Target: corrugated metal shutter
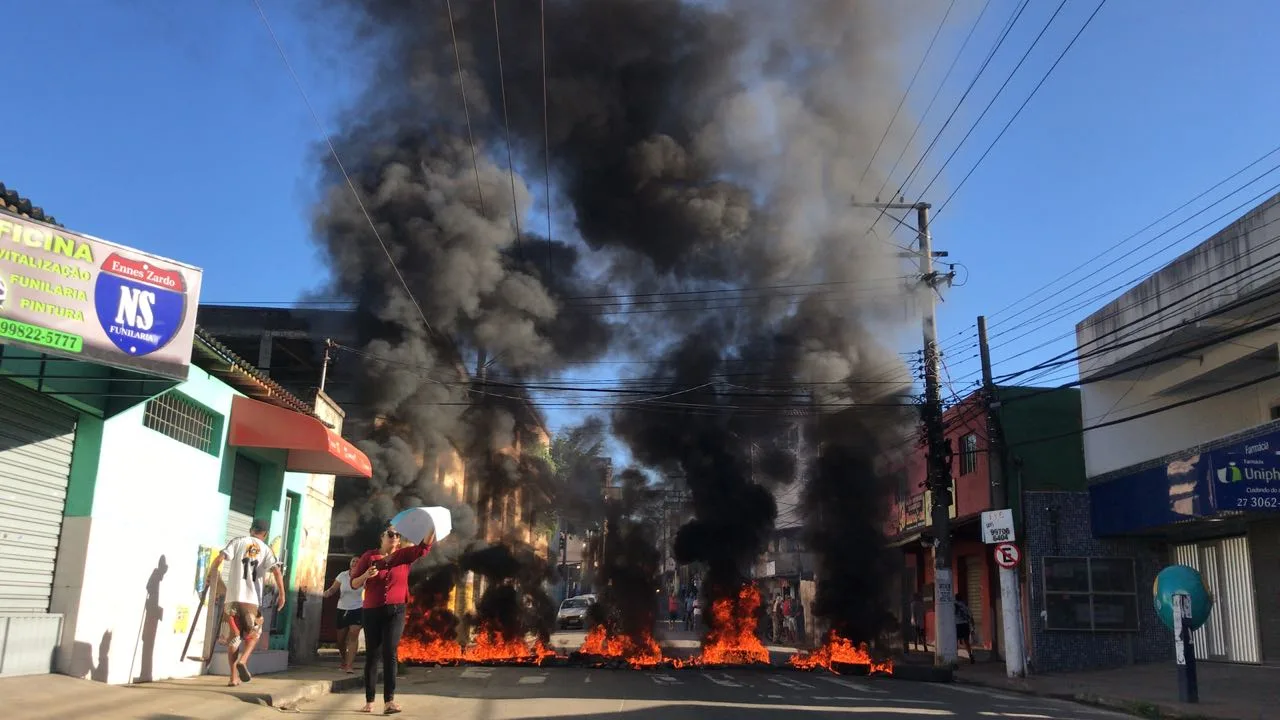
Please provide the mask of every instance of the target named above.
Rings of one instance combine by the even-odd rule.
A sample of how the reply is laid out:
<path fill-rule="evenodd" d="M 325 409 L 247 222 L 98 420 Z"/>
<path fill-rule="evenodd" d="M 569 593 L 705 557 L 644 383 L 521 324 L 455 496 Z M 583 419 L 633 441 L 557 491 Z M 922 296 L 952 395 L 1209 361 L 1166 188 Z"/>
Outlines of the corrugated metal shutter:
<path fill-rule="evenodd" d="M 985 638 L 984 604 L 982 597 L 982 581 L 985 570 L 983 556 L 965 556 L 966 570 L 966 600 L 973 617 L 972 629 L 973 643 L 979 645 L 989 638 Z"/>
<path fill-rule="evenodd" d="M 1259 663 L 1261 659 L 1256 618 L 1257 613 L 1248 539 L 1244 536 L 1223 539 L 1219 545 L 1221 557 L 1221 604 L 1226 612 L 1227 656 L 1229 661 L 1245 663 Z"/>
<path fill-rule="evenodd" d="M 260 469 L 258 464 L 246 457 L 237 454 L 233 471 L 230 505 L 227 519 L 226 542 L 249 535 L 257 504 Z"/>
<path fill-rule="evenodd" d="M 48 611 L 71 466 L 77 417 L 67 406 L 6 380 L 0 380 L 0 613 L 44 613 Z"/>

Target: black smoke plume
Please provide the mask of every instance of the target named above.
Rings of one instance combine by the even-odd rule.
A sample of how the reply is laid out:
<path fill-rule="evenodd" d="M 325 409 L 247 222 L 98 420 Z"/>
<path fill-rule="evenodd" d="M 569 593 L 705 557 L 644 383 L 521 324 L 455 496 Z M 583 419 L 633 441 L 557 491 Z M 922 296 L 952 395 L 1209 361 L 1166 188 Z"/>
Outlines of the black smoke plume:
<path fill-rule="evenodd" d="M 592 576 L 598 602 L 591 608 L 589 620 L 592 625 L 604 625 L 609 636 L 620 636 L 639 641 L 651 636 L 656 616 L 661 587 L 661 555 L 657 545 L 654 523 L 645 522 L 646 510 L 659 500 L 659 493 L 638 470 L 630 468 L 619 474 L 620 493 L 606 503 L 599 532 L 593 533 L 586 546 L 584 560 L 594 568 Z"/>
<path fill-rule="evenodd" d="M 465 571 L 475 572 L 485 578 L 489 586 L 477 603 L 473 625 L 500 638 L 505 642 L 524 642 L 526 634 L 534 634 L 545 644 L 549 642 L 554 623 L 555 605 L 546 592 L 546 584 L 553 579 L 548 562 L 526 544 L 515 541 L 506 542 L 468 553 L 461 560 L 460 566 Z"/>
<path fill-rule="evenodd" d="M 910 381 L 888 341 L 905 316 L 897 252 L 884 242 L 894 223 L 849 203 L 855 194 L 870 200 L 883 179 L 873 153 L 903 142 L 890 120 L 902 94 L 895 73 L 901 30 L 922 14 L 897 2 L 738 0 L 547 0 L 546 5 L 519 0 L 349 0 L 340 20 L 373 68 L 365 95 L 334 143 L 356 189 L 354 196 L 334 164 L 326 161 L 330 189 L 316 223 L 337 291 L 357 300 L 365 317 L 369 398 L 408 446 L 381 446 L 422 461 L 502 434 L 502 413 L 467 414 L 489 388 L 461 379 L 462 356 L 479 356 L 494 375 L 533 379 L 613 349 L 657 361 L 649 380 L 656 397 L 612 414 L 614 431 L 646 466 L 684 475 L 698 518 L 676 536 L 676 557 L 708 563 L 714 592 L 725 593 L 741 582 L 770 534 L 777 510 L 771 491 L 798 475 L 797 453 L 778 442 L 800 418 L 881 404 Z M 555 243 L 545 241 L 545 207 L 534 207 L 545 161 L 549 163 L 551 215 L 560 222 Z M 878 448 L 856 446 L 828 462 L 863 464 Z M 406 492 L 371 492 L 365 502 L 393 506 Z M 876 477 L 851 474 L 849 481 L 869 484 L 859 498 L 878 494 Z M 626 322 L 605 321 L 620 310 Z"/>

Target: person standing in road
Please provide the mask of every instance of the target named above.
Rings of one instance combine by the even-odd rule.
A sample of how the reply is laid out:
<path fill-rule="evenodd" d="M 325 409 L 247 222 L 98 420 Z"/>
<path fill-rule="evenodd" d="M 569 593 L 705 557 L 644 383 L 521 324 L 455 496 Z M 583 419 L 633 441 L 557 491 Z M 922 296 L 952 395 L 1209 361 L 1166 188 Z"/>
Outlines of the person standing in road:
<path fill-rule="evenodd" d="M 263 580 L 268 572 L 272 573 L 277 590 L 276 607 L 277 613 L 285 607 L 284 576 L 275 555 L 265 541 L 270 526 L 265 520 L 255 519 L 251 526 L 250 535 L 232 540 L 212 561 L 206 575 L 206 583 L 210 584 L 217 580 L 221 565 L 226 561 L 229 565 L 228 581 L 224 610 L 224 621 L 228 630 L 226 640 L 230 673 L 229 686 L 233 687 L 252 680 L 248 667 L 248 661 L 260 637 L 263 619 L 260 608 L 263 592 Z"/>
<path fill-rule="evenodd" d="M 435 537 L 434 531 L 419 544 L 402 547 L 401 535 L 388 523 L 381 536 L 380 548 L 361 554 L 352 571 L 354 589 L 363 588 L 362 617 L 366 640 L 366 658 L 364 672 L 366 703 L 361 712 L 373 712 L 379 659 L 383 667 L 384 694 L 384 715 L 396 714 L 403 710 L 395 701 L 398 649 L 405 622 L 405 607 L 409 593 L 408 582 L 410 566 L 429 552 Z"/>
<path fill-rule="evenodd" d="M 362 621 L 363 589 L 352 587 L 352 574 L 360 558 L 354 557 L 350 560 L 349 569 L 339 573 L 330 587 L 324 593 L 325 598 L 338 594 L 336 625 L 337 629 L 336 637 L 341 659 L 340 669 L 348 673 L 354 672 L 353 665 L 357 653 Z"/>
<path fill-rule="evenodd" d="M 672 594 L 669 596 L 668 607 L 668 624 L 670 630 L 674 630 L 678 616 L 679 608 L 679 603 L 676 595 Z"/>

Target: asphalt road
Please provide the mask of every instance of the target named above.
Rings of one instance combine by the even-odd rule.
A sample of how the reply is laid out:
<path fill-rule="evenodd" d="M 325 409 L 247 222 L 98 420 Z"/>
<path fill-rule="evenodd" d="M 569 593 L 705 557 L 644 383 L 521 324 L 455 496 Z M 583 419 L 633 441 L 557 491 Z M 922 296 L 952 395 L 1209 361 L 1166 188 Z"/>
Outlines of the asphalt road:
<path fill-rule="evenodd" d="M 590 720 L 598 718 L 654 718 L 662 720 L 755 720 L 759 718 L 843 718 L 855 716 L 869 720 L 911 720 L 915 718 L 950 718 L 958 720 L 1109 720 L 1128 716 L 1066 702 L 995 692 L 967 685 L 917 683 L 886 678 L 845 678 L 826 673 L 803 673 L 780 668 L 764 669 L 636 671 L 577 668 L 500 667 L 461 667 L 457 668 L 410 668 L 400 677 L 398 697 L 406 718 L 445 718 L 461 720 L 521 720 L 539 718 Z M 291 713 L 326 717 L 356 715 L 363 702 L 362 693 L 326 696 Z M 374 712 L 381 712 L 380 696 Z"/>

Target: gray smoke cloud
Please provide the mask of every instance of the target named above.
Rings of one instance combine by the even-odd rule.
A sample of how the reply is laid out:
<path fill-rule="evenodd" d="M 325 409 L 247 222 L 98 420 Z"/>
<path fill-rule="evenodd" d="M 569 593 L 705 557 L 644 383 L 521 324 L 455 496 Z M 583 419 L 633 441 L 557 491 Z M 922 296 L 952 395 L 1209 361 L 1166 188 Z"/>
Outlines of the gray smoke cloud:
<path fill-rule="evenodd" d="M 684 471 L 699 519 L 677 538 L 677 556 L 709 562 L 725 589 L 741 580 L 745 566 L 763 546 L 776 512 L 768 486 L 794 481 L 796 463 L 776 444 L 799 414 L 837 406 L 890 404 L 907 372 L 887 341 L 905 316 L 900 261 L 887 243 L 891 219 L 868 234 L 876 212 L 851 206 L 855 194 L 869 199 L 883 179 L 871 157 L 901 95 L 896 53 L 921 8 L 886 2 L 739 0 L 546 0 L 545 110 L 541 3 L 507 0 L 488 0 L 432 0 L 349 0 L 336 15 L 374 69 L 357 110 L 334 142 L 364 207 L 327 161 L 329 191 L 316 217 L 317 238 L 333 273 L 334 290 L 357 300 L 362 314 L 369 400 L 398 427 L 404 446 L 381 440 L 375 462 L 394 467 L 352 514 L 378 516 L 407 499 L 426 496 L 406 464 L 453 447 L 476 447 L 507 432 L 481 390 L 455 382 L 462 356 L 476 353 L 515 378 L 535 378 L 615 350 L 656 361 L 650 384 L 680 397 L 613 413 L 613 431 L 648 466 Z M 618 295 L 744 287 L 751 292 L 634 302 L 647 308 L 611 324 L 603 311 L 630 302 Z M 545 153 L 549 156 L 552 194 L 548 201 L 565 237 L 548 242 L 530 187 L 539 188 Z M 432 329 L 428 332 L 385 255 L 390 253 Z M 877 478 L 867 476 L 858 504 L 881 495 Z M 874 523 L 869 510 L 849 508 L 851 522 Z M 505 168 L 508 130 L 516 168 Z M 864 443 L 854 453 L 859 459 L 878 450 Z M 370 218 L 388 249 L 384 252 L 368 226 Z M 894 132 L 885 147 L 900 147 Z"/>

